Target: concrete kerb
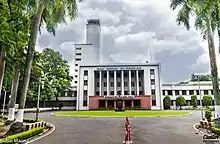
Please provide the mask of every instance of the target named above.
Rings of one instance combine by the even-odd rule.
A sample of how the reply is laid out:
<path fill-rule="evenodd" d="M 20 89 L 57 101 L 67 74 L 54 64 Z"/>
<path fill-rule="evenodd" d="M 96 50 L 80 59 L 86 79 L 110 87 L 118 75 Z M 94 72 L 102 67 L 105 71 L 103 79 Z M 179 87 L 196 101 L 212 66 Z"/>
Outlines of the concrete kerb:
<path fill-rule="evenodd" d="M 199 133 L 200 135 L 209 134 L 207 133 L 206 133 L 202 131 L 201 131 L 196 127 L 200 124 L 198 123 L 197 123 L 193 125 L 193 129 Z"/>
<path fill-rule="evenodd" d="M 47 123 L 48 125 L 52 127 L 52 129 L 47 132 L 45 133 L 47 134 L 44 134 L 38 137 L 32 139 L 26 142 L 25 144 L 28 144 L 36 141 L 49 135 L 55 131 L 55 126 L 49 123 Z"/>
<path fill-rule="evenodd" d="M 79 118 L 122 118 L 127 117 L 125 116 L 69 116 L 55 115 L 54 113 L 50 113 L 50 116 L 66 117 Z M 191 112 L 187 114 L 176 115 L 172 115 L 158 116 L 127 116 L 129 118 L 139 118 L 154 117 L 174 117 L 185 116 L 192 115 L 192 112 Z"/>

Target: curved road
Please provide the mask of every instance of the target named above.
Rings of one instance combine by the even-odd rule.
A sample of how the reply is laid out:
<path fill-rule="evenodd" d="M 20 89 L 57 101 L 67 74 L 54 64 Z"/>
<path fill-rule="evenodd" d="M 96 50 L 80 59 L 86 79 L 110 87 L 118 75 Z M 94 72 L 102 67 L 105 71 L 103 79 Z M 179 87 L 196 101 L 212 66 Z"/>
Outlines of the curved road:
<path fill-rule="evenodd" d="M 41 113 L 39 118 L 49 122 L 55 125 L 56 129 L 53 133 L 48 136 L 34 142 L 32 144 L 122 144 L 123 139 L 124 123 L 124 118 L 84 118 L 62 117 L 50 116 L 50 113 Z M 132 141 L 136 144 L 192 144 L 202 144 L 202 135 L 195 134 L 195 130 L 191 127 L 200 120 L 200 112 L 193 112 L 193 114 L 188 116 L 166 117 L 157 117 L 135 118 L 130 118 L 131 125 L 132 131 Z M 24 117 L 34 118 L 34 114 L 30 114 L 26 113 Z"/>

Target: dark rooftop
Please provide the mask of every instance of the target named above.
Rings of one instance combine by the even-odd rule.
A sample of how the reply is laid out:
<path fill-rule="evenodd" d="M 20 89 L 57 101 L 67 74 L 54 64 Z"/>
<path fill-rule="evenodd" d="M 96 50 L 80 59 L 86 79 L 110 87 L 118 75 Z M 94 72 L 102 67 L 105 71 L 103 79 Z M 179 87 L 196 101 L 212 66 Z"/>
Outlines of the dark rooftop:
<path fill-rule="evenodd" d="M 100 25 L 100 23 L 99 19 L 88 19 L 87 22 L 88 22 L 87 25 L 93 24 Z"/>

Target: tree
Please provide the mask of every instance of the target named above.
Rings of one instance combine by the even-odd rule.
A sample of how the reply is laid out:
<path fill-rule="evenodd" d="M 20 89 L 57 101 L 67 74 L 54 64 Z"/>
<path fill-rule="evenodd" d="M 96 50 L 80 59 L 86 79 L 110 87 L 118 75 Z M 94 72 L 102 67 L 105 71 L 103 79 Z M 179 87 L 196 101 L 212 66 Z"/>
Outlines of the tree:
<path fill-rule="evenodd" d="M 182 110 L 182 106 L 185 106 L 186 105 L 186 101 L 184 97 L 182 96 L 178 96 L 176 99 L 176 105 L 180 107 L 180 110 Z"/>
<path fill-rule="evenodd" d="M 164 108 L 165 109 L 170 109 L 171 103 L 172 103 L 170 97 L 169 96 L 165 96 L 163 100 Z"/>
<path fill-rule="evenodd" d="M 211 71 L 213 88 L 215 104 L 215 116 L 216 116 L 220 115 L 220 95 L 219 86 L 218 71 L 216 61 L 215 46 L 214 41 L 214 37 L 213 35 L 215 30 L 218 29 L 218 35 L 219 33 L 220 34 L 219 25 L 220 27 L 219 14 L 219 7 L 220 1 L 214 0 L 216 1 L 210 0 L 172 0 L 170 5 L 171 9 L 175 10 L 176 8 L 180 6 L 181 8 L 178 13 L 177 18 L 177 22 L 179 25 L 182 24 L 189 30 L 190 28 L 189 21 L 192 14 L 196 17 L 195 21 L 195 25 L 196 29 L 200 30 L 204 39 L 208 41 L 209 54 L 210 60 Z M 220 35 L 219 35 L 219 39 L 220 39 Z"/>
<path fill-rule="evenodd" d="M 31 27 L 26 58 L 25 65 L 24 73 L 23 84 L 21 91 L 20 103 L 19 104 L 18 116 L 17 121 L 19 122 L 23 122 L 23 116 L 26 98 L 27 92 L 28 90 L 31 71 L 32 63 L 34 55 L 36 41 L 38 33 L 39 27 L 44 25 L 42 24 L 45 23 L 48 31 L 49 32 L 55 35 L 55 30 L 56 26 L 60 23 L 66 22 L 66 18 L 68 17 L 72 20 L 76 17 L 77 13 L 77 7 L 76 0 L 59 0 L 53 1 L 39 0 L 38 2 L 34 0 L 29 0 L 29 4 L 26 6 L 32 8 L 32 12 L 33 10 L 34 12 L 31 19 Z"/>
<path fill-rule="evenodd" d="M 195 109 L 197 106 L 197 95 L 192 95 L 191 98 L 191 104 Z"/>
<path fill-rule="evenodd" d="M 207 107 L 212 105 L 212 97 L 208 95 L 204 95 L 203 98 L 203 106 Z"/>
<path fill-rule="evenodd" d="M 211 81 L 212 80 L 212 76 L 208 74 L 206 75 L 199 75 L 199 80 L 202 81 Z M 196 74 L 192 74 L 191 76 L 191 80 L 189 81 L 198 81 L 198 80 L 195 75 Z"/>

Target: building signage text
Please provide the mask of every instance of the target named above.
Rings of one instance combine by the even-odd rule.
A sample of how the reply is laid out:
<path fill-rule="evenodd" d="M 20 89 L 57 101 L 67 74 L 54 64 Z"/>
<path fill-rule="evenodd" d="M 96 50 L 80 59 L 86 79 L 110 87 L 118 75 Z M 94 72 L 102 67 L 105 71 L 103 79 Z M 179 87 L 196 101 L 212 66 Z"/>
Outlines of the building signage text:
<path fill-rule="evenodd" d="M 111 95 L 109 96 L 104 96 L 104 98 L 134 98 L 134 95 L 130 95 L 118 96 Z"/>
<path fill-rule="evenodd" d="M 113 67 L 109 68 L 97 68 L 97 70 L 140 70 L 144 68 L 141 67 Z"/>

